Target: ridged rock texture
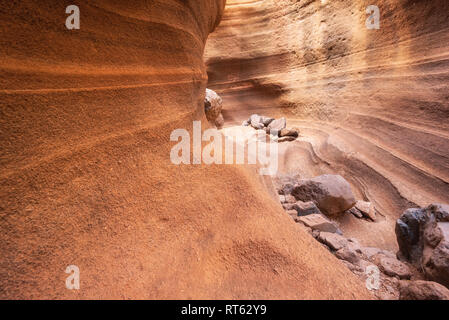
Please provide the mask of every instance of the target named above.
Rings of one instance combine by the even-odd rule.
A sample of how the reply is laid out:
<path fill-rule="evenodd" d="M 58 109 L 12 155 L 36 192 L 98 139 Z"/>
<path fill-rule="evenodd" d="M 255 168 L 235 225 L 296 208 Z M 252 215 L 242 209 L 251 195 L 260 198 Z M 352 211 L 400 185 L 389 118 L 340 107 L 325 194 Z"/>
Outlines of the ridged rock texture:
<path fill-rule="evenodd" d="M 65 25 L 67 1 L 5 1 L 0 8 L 0 183 L 0 298 L 81 298 L 297 298 L 342 299 L 371 297 L 362 284 L 350 271 L 307 233 L 294 224 L 275 200 L 268 196 L 264 181 L 252 168 L 240 166 L 173 165 L 170 160 L 170 134 L 175 127 L 191 129 L 193 120 L 200 119 L 207 126 L 203 104 L 207 79 L 203 56 L 206 39 L 220 21 L 225 0 L 157 0 L 139 1 L 99 0 L 80 3 L 81 30 L 67 30 Z M 428 146 L 437 166 L 442 163 L 436 156 L 437 150 L 443 157 L 442 132 L 447 124 L 442 121 L 441 112 L 432 118 L 425 111 L 419 121 L 420 128 L 430 123 L 440 139 Z M 260 32 L 268 32 L 264 25 L 271 23 L 268 18 L 284 19 L 291 6 L 265 16 L 254 13 L 250 1 L 248 12 L 251 24 L 261 18 Z M 65 286 L 67 265 L 77 265 L 80 270 L 80 290 L 68 290 Z M 260 67 L 272 66 L 264 53 L 273 52 L 274 40 L 259 48 Z M 430 56 L 443 41 L 423 35 L 434 47 L 421 50 Z M 434 87 L 435 97 L 443 92 L 442 82 L 429 79 L 429 84 L 440 84 L 440 88 Z M 310 90 L 316 95 L 322 91 L 312 84 L 323 80 L 310 78 Z M 223 30 L 236 23 L 229 15 Z M 424 66 L 436 76 L 435 64 Z M 240 19 L 238 26 L 243 33 L 247 28 Z M 302 14 L 313 14 L 306 6 Z M 445 67 L 440 51 L 440 68 Z M 398 90 L 390 85 L 392 96 Z M 287 70 L 282 62 L 279 72 Z M 276 29 L 268 37 L 275 39 Z M 410 133 L 419 124 L 410 125 Z M 277 62 L 281 55 L 270 58 Z M 406 88 L 414 92 L 420 88 Z"/>
<path fill-rule="evenodd" d="M 394 222 L 405 209 L 415 206 L 425 206 L 434 202 L 449 203 L 449 2 L 445 0 L 409 0 L 399 1 L 381 0 L 370 3 L 360 0 L 327 1 L 323 0 L 228 0 L 222 23 L 208 40 L 205 56 L 209 77 L 209 87 L 223 97 L 223 116 L 227 124 L 239 123 L 253 113 L 269 116 L 285 116 L 289 126 L 299 126 L 303 137 L 301 142 L 283 149 L 282 174 L 298 173 L 305 179 L 325 173 L 340 174 L 350 182 L 358 199 L 372 201 L 377 211 L 377 222 L 369 224 L 347 215 L 341 222 L 344 232 L 361 240 L 364 244 L 393 250 L 397 249 L 394 231 Z M 367 29 L 365 22 L 370 15 L 365 12 L 369 4 L 376 4 L 380 10 L 380 29 Z"/>

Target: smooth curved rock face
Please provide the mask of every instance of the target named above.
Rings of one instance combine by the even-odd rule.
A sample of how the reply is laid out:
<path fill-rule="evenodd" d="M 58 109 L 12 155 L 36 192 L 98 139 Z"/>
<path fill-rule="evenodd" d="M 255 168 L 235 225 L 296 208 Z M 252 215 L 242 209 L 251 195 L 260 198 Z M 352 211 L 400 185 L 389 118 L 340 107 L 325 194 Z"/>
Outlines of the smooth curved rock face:
<path fill-rule="evenodd" d="M 305 232 L 298 229 L 267 194 L 261 178 L 251 169 L 240 166 L 174 165 L 169 158 L 171 148 L 170 135 L 174 129 L 185 128 L 192 134 L 192 120 L 202 120 L 203 128 L 208 125 L 203 111 L 207 78 L 202 56 L 206 38 L 219 22 L 225 1 L 218 0 L 96 1 L 80 4 L 81 30 L 67 30 L 64 23 L 66 17 L 64 2 L 54 1 L 5 1 L 0 12 L 0 164 L 0 255 L 1 259 L 0 298 L 115 299 L 180 299 L 185 298 L 208 299 L 278 299 L 331 299 L 370 298 L 363 285 L 343 266 L 335 265 L 335 258 Z M 81 290 L 66 290 L 67 265 L 79 266 Z"/>
<path fill-rule="evenodd" d="M 386 217 L 385 225 L 378 228 L 372 224 L 364 227 L 364 221 L 356 222 L 344 232 L 356 235 L 368 234 L 373 241 L 369 244 L 395 250 L 394 222 L 405 209 L 436 202 L 449 203 L 449 123 L 449 114 L 449 18 L 449 4 L 448 0 L 404 1 L 379 0 L 374 3 L 380 7 L 380 30 L 370 30 L 365 27 L 367 2 L 350 0 L 335 1 L 241 0 L 228 0 L 222 23 L 207 41 L 206 60 L 210 86 L 226 100 L 225 116 L 230 121 L 241 121 L 253 113 L 265 114 L 277 118 L 285 115 L 288 123 L 300 127 L 302 136 L 308 139 L 298 148 L 290 148 L 285 154 L 286 159 L 301 157 L 314 161 L 286 162 L 284 170 L 288 173 L 300 171 L 306 178 L 325 173 L 337 173 L 325 170 L 328 163 L 351 183 L 358 198 L 367 195 L 379 214 Z"/>
<path fill-rule="evenodd" d="M 297 185 L 295 185 L 292 191 L 292 195 L 298 200 L 303 201 L 313 201 L 317 204 L 318 208 L 328 215 L 334 215 L 341 214 L 353 207 L 356 202 L 349 183 L 342 177 L 338 175 L 322 175 L 309 180 L 300 180 Z"/>

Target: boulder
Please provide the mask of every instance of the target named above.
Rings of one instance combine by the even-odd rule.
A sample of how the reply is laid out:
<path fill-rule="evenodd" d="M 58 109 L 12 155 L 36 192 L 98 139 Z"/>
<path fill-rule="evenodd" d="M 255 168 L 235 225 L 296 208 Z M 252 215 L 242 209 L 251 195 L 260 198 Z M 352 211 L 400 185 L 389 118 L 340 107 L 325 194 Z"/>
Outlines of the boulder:
<path fill-rule="evenodd" d="M 250 116 L 249 121 L 250 124 L 254 129 L 259 130 L 264 129 L 264 126 L 262 122 L 262 117 L 256 114 L 254 114 Z"/>
<path fill-rule="evenodd" d="M 429 281 L 418 280 L 416 281 L 399 281 L 400 300 L 449 300 L 449 290 L 445 287 L 438 283 Z"/>
<path fill-rule="evenodd" d="M 449 238 L 446 233 L 445 240 L 440 242 L 433 250 L 430 250 L 431 247 L 428 247 L 428 255 L 425 248 L 425 253 L 423 257 L 423 264 L 424 272 L 428 278 L 438 282 L 449 288 Z"/>
<path fill-rule="evenodd" d="M 263 116 L 262 115 L 261 120 L 262 124 L 266 127 L 273 121 L 276 119 L 272 118 L 271 118 Z"/>
<path fill-rule="evenodd" d="M 297 138 L 299 135 L 298 131 L 294 129 L 289 129 L 285 128 L 285 129 L 280 130 L 279 135 L 279 137 L 288 137 L 286 136 Z"/>
<path fill-rule="evenodd" d="M 350 208 L 352 209 L 347 210 L 348 213 L 352 214 L 356 217 L 360 219 L 363 218 L 363 214 L 355 207 Z"/>
<path fill-rule="evenodd" d="M 427 278 L 449 287 L 449 206 L 440 204 L 432 204 L 425 208 L 415 208 L 406 210 L 397 221 L 395 230 L 399 248 L 398 256 L 410 262 L 423 271 Z"/>
<path fill-rule="evenodd" d="M 293 189 L 294 185 L 290 183 L 286 183 L 285 185 L 281 186 L 278 190 L 278 194 L 283 195 L 289 195 Z"/>
<path fill-rule="evenodd" d="M 331 249 L 337 251 L 347 246 L 348 244 L 348 240 L 342 236 L 338 234 L 331 232 L 320 232 L 317 239 L 320 242 L 326 245 Z"/>
<path fill-rule="evenodd" d="M 222 114 L 220 113 L 216 119 L 215 120 L 215 126 L 218 128 L 222 128 L 224 124 L 224 119 Z"/>
<path fill-rule="evenodd" d="M 321 212 L 314 202 L 310 201 L 306 202 L 301 201 L 297 201 L 293 196 L 289 195 L 289 197 L 291 197 L 296 200 L 294 206 L 293 204 L 293 210 L 294 208 L 297 212 L 299 216 L 304 216 L 312 214 L 321 214 Z"/>
<path fill-rule="evenodd" d="M 246 120 L 242 122 L 242 126 L 249 126 L 250 125 L 250 121 L 248 120 Z"/>
<path fill-rule="evenodd" d="M 373 221 L 375 221 L 376 217 L 374 207 L 371 202 L 364 201 L 360 200 L 358 200 L 355 205 L 354 207 L 364 216 L 372 220 Z"/>
<path fill-rule="evenodd" d="M 309 201 L 314 201 L 322 212 L 327 215 L 335 215 L 340 214 L 353 207 L 356 202 L 350 186 L 348 182 L 344 178 L 339 175 L 333 175 L 325 174 L 327 175 L 322 175 L 309 180 L 300 180 L 298 184 L 295 185 L 291 193 L 298 200 L 306 202 Z"/>
<path fill-rule="evenodd" d="M 282 203 L 286 203 L 286 199 L 284 195 L 278 195 L 280 203 L 281 202 Z"/>
<path fill-rule="evenodd" d="M 279 119 L 273 120 L 267 127 L 270 133 L 274 135 L 279 135 L 279 132 L 286 127 L 286 120 L 285 118 L 281 118 Z"/>
<path fill-rule="evenodd" d="M 309 227 L 313 230 L 323 231 L 324 232 L 337 233 L 341 234 L 341 232 L 336 224 L 326 218 L 324 215 L 320 214 L 310 214 L 312 215 L 302 216 L 298 218 L 298 221 Z"/>
<path fill-rule="evenodd" d="M 222 100 L 220 96 L 214 91 L 206 88 L 206 93 L 204 103 L 206 117 L 210 123 L 214 124 L 217 128 L 221 128 L 225 122 L 221 113 L 222 109 Z"/>
<path fill-rule="evenodd" d="M 265 130 L 263 130 L 264 128 L 263 124 L 261 123 L 257 124 L 251 124 L 252 127 L 257 130 L 261 130 L 265 131 L 263 132 L 266 133 Z"/>
<path fill-rule="evenodd" d="M 385 275 L 392 277 L 397 277 L 400 279 L 410 279 L 412 274 L 408 266 L 403 263 L 397 259 L 393 257 L 387 256 L 381 253 L 372 258 L 374 262 Z"/>
<path fill-rule="evenodd" d="M 279 194 L 287 195 L 291 194 L 293 187 L 300 179 L 300 175 L 296 174 L 279 174 L 281 175 L 277 175 L 272 179 L 274 187 L 275 187 Z"/>
<path fill-rule="evenodd" d="M 360 257 L 359 255 L 354 248 L 348 245 L 347 245 L 338 250 L 335 254 L 338 259 L 344 260 L 351 263 L 355 265 L 359 263 L 360 259 Z"/>

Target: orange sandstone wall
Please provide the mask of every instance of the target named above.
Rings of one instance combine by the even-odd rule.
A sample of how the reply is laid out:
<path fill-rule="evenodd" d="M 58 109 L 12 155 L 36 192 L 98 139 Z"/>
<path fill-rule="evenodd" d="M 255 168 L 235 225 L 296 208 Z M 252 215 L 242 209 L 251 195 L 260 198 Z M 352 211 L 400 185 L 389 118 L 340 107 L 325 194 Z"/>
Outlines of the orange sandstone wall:
<path fill-rule="evenodd" d="M 366 1 L 276 0 L 253 1 L 243 0 L 229 0 L 221 24 L 208 41 L 205 57 L 209 75 L 209 86 L 221 94 L 224 100 L 224 118 L 229 123 L 239 123 L 253 113 L 288 117 L 289 124 L 298 126 L 309 143 L 289 150 L 285 158 L 285 172 L 298 172 L 307 177 L 329 172 L 341 174 L 351 182 L 359 198 L 374 202 L 380 215 L 389 221 L 377 231 L 387 228 L 388 235 L 378 234 L 379 242 L 372 245 L 395 247 L 393 224 L 403 210 L 411 206 L 424 206 L 432 202 L 449 203 L 449 2 L 444 0 L 420 1 L 416 0 L 400 1 L 383 0 L 370 3 Z M 374 3 L 380 8 L 380 30 L 368 30 L 364 24 L 367 18 L 366 7 Z M 358 225 L 353 228 L 355 237 L 369 231 Z"/>
<path fill-rule="evenodd" d="M 206 39 L 220 21 L 224 0 L 166 0 L 138 1 L 98 0 L 80 3 L 81 30 L 66 30 L 65 25 L 67 1 L 11 1 L 3 3 L 0 9 L 0 222 L 0 298 L 82 298 L 366 298 L 370 295 L 345 267 L 286 216 L 278 204 L 269 198 L 259 178 L 251 168 L 231 166 L 175 166 L 170 161 L 170 132 L 176 128 L 190 128 L 194 119 L 204 120 L 203 102 L 207 79 L 202 57 Z M 80 268 L 81 289 L 72 291 L 65 288 L 66 267 L 73 264 Z"/>

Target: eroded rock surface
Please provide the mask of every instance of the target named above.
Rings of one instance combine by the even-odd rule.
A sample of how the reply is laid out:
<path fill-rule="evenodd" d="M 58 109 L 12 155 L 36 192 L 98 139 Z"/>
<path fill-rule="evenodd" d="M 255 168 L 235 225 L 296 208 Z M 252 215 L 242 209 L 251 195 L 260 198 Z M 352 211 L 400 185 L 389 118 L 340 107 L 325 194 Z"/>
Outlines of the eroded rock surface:
<path fill-rule="evenodd" d="M 406 210 L 401 217 L 397 220 L 396 229 L 397 238 L 400 250 L 399 255 L 403 258 L 411 262 L 416 266 L 423 269 L 423 271 L 428 278 L 447 286 L 449 286 L 449 206 L 440 204 L 432 204 L 425 208 L 416 208 Z"/>

